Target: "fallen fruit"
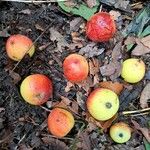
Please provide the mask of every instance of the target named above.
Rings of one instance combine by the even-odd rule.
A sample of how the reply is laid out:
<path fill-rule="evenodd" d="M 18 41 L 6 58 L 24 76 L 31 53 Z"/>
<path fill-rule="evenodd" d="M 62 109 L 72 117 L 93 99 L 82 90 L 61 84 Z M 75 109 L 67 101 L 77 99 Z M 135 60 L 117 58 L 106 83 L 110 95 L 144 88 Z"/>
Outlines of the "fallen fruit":
<path fill-rule="evenodd" d="M 86 34 L 90 40 L 97 42 L 102 42 L 107 41 L 114 36 L 114 35 L 116 31 L 116 27 L 115 22 L 113 18 L 109 13 L 105 12 L 100 12 L 98 13 L 97 13 L 91 17 L 89 21 L 87 22 L 86 29 Z"/>
<path fill-rule="evenodd" d="M 63 63 L 63 69 L 65 77 L 70 81 L 75 83 L 76 82 L 80 82 L 86 79 L 88 75 L 89 69 L 87 60 L 82 56 L 78 54 L 72 54 L 67 57 L 65 59 Z"/>
<path fill-rule="evenodd" d="M 16 35 L 11 35 L 8 39 L 6 43 L 6 50 L 8 57 L 12 59 L 13 60 L 18 61 L 22 59 L 26 53 L 29 54 L 30 58 L 34 53 L 35 52 L 35 48 L 31 39 L 30 39 L 26 36 L 18 34 Z"/>
<path fill-rule="evenodd" d="M 67 135 L 73 127 L 74 125 L 74 121 L 75 123 L 73 115 L 68 111 L 64 109 L 60 108 L 54 108 L 51 112 L 48 117 L 48 128 L 51 133 L 52 134 L 59 138 L 61 138 Z"/>
<path fill-rule="evenodd" d="M 103 121 L 107 120 L 113 117 L 117 112 L 119 108 L 119 100 L 117 94 L 112 91 L 108 89 L 102 88 L 98 88 L 94 90 L 89 96 L 86 103 L 87 104 L 87 108 L 89 112 L 94 118 L 98 120 Z"/>
<path fill-rule="evenodd" d="M 122 65 L 122 70 L 121 75 L 123 79 L 127 82 L 132 83 L 136 83 L 143 79 L 143 78 L 145 74 L 145 65 L 143 61 L 139 59 L 134 58 L 130 58 L 130 59 L 125 60 Z"/>
<path fill-rule="evenodd" d="M 50 97 L 52 94 L 53 89 L 52 87 L 52 83 L 50 79 L 44 75 L 40 74 L 34 74 L 32 75 L 31 75 L 25 78 L 21 84 L 20 90 L 21 94 L 25 101 L 33 105 L 41 105 L 46 102 L 47 102 Z"/>
<path fill-rule="evenodd" d="M 101 88 L 105 88 L 111 90 L 117 94 L 118 96 L 120 94 L 123 89 L 123 84 L 122 84 L 118 82 L 106 81 L 102 81 L 104 82 L 100 82 L 100 84 L 99 84 Z"/>
<path fill-rule="evenodd" d="M 117 123 L 111 126 L 110 131 L 110 135 L 113 140 L 118 143 L 124 143 L 128 141 L 130 139 L 131 135 L 131 129 L 127 124 L 123 122 L 118 122 L 120 123 Z"/>

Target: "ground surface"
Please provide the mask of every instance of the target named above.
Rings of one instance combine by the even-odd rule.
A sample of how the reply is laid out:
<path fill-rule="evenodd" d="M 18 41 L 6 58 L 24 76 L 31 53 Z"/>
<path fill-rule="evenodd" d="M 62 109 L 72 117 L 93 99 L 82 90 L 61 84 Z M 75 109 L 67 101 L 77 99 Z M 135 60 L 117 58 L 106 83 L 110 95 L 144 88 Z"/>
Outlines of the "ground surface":
<path fill-rule="evenodd" d="M 34 4 L 12 3 L 7 3 L 0 3 L 0 32 L 0 43 L 1 47 L 0 52 L 0 149 L 24 150 L 31 149 L 39 150 L 82 149 L 90 150 L 103 149 L 115 149 L 113 150 L 122 149 L 131 149 L 141 150 L 145 149 L 143 142 L 143 135 L 139 132 L 135 130 L 130 141 L 125 144 L 115 144 L 110 138 L 108 134 L 108 130 L 105 132 L 101 132 L 98 127 L 88 123 L 88 119 L 85 120 L 86 110 L 84 103 L 89 93 L 93 88 L 97 87 L 99 82 L 107 79 L 108 80 L 118 81 L 126 85 L 120 96 L 120 112 L 124 110 L 134 110 L 140 108 L 139 100 L 140 94 L 149 79 L 144 78 L 142 81 L 134 85 L 125 84 L 118 75 L 112 75 L 111 78 L 105 76 L 101 67 L 111 62 L 112 58 L 112 50 L 117 43 L 121 40 L 119 32 L 115 39 L 107 43 L 100 44 L 102 43 L 95 44 L 88 40 L 85 36 L 84 30 L 85 20 L 78 18 L 79 25 L 75 25 L 70 23 L 78 17 L 66 14 L 55 4 L 48 5 L 44 4 L 32 5 Z M 48 103 L 40 107 L 31 106 L 24 101 L 20 95 L 19 90 L 21 81 L 27 76 L 36 73 L 42 73 L 48 76 L 53 80 L 54 90 L 53 98 L 50 99 Z M 82 53 L 81 49 L 90 43 L 92 48 L 95 48 L 95 54 L 86 48 L 84 54 L 87 58 L 92 66 L 90 70 L 90 74 L 87 82 L 80 85 L 69 87 L 69 82 L 63 77 L 62 63 L 65 57 L 69 54 L 74 52 L 78 52 Z M 68 103 L 69 107 L 73 111 L 75 116 L 78 121 L 69 135 L 65 138 L 58 140 L 55 137 L 51 136 L 47 129 L 47 124 L 46 120 L 50 110 L 56 103 L 63 100 Z M 18 33 L 26 35 L 34 41 L 39 37 L 38 41 L 36 43 L 36 52 L 32 58 L 26 56 L 20 63 L 12 73 L 10 73 L 13 69 L 16 63 L 8 58 L 5 49 L 5 43 L 9 35 Z M 140 7 L 132 10 L 132 13 L 121 10 L 117 10 L 121 13 L 122 20 L 118 24 L 119 31 L 129 24 L 129 23 L 136 14 L 144 5 Z M 131 121 L 132 119 L 137 120 L 140 125 L 147 127 L 147 123 L 150 119 L 148 115 L 144 116 L 129 117 L 120 115 L 115 121 L 124 121 L 133 127 Z M 147 72 L 148 74 L 150 58 L 148 54 L 141 57 L 147 65 Z M 130 57 L 130 53 L 118 50 L 120 51 L 121 60 Z M 114 7 L 103 5 L 104 11 L 116 10 Z M 79 132 L 82 126 L 83 123 L 84 125 L 83 131 Z M 91 70 L 94 66 L 95 62 L 95 71 Z M 107 71 L 111 71 L 109 66 Z M 69 98 L 71 102 L 67 102 Z M 61 48 L 58 47 L 62 44 Z M 146 5 L 149 2 L 145 2 Z M 118 55 L 115 52 L 114 55 Z"/>

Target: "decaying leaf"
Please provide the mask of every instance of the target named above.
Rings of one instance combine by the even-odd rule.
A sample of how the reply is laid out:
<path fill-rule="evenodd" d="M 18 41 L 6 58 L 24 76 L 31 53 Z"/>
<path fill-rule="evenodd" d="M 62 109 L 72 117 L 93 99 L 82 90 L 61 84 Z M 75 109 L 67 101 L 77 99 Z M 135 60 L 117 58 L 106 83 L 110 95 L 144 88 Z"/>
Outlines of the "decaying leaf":
<path fill-rule="evenodd" d="M 98 45 L 96 43 L 92 42 L 88 44 L 84 47 L 80 49 L 79 54 L 84 55 L 89 58 L 96 56 L 98 56 L 103 53 L 105 49 L 103 48 L 98 48 Z"/>
<path fill-rule="evenodd" d="M 42 138 L 42 140 L 44 143 L 49 145 L 50 149 L 59 150 L 69 150 L 69 149 L 65 143 L 57 139 L 52 138 L 48 136 L 46 136 Z"/>
<path fill-rule="evenodd" d="M 118 82 L 106 81 L 102 81 L 104 82 L 100 82 L 99 86 L 100 84 L 100 87 L 109 89 L 113 91 L 117 94 L 119 95 L 123 89 L 123 84 L 122 84 Z"/>
<path fill-rule="evenodd" d="M 140 106 L 143 108 L 147 108 L 148 106 L 148 101 L 150 98 L 150 83 L 148 83 L 144 88 L 141 94 L 140 101 Z"/>
<path fill-rule="evenodd" d="M 57 46 L 55 50 L 53 51 L 57 51 L 62 52 L 62 49 L 66 47 L 69 47 L 69 45 L 65 39 L 64 39 L 63 35 L 60 34 L 55 28 L 51 27 L 50 30 L 50 38 L 52 41 L 56 41 L 57 42 Z"/>
<path fill-rule="evenodd" d="M 148 142 L 150 143 L 150 129 L 144 127 L 143 129 L 136 121 L 132 120 L 132 122 L 134 126 L 134 128 L 142 132 L 142 133 Z"/>
<path fill-rule="evenodd" d="M 113 61 L 115 62 L 110 62 L 110 63 L 101 67 L 100 66 L 100 71 L 103 77 L 104 76 L 109 76 L 112 81 L 116 79 L 116 78 L 120 76 L 121 72 L 121 63 L 117 61 Z"/>
<path fill-rule="evenodd" d="M 137 39 L 135 40 L 137 44 L 137 46 L 133 49 L 132 54 L 132 55 L 136 56 L 140 56 L 144 55 L 148 53 L 150 53 L 150 36 L 146 36 L 148 37 L 145 37 L 141 39 Z"/>

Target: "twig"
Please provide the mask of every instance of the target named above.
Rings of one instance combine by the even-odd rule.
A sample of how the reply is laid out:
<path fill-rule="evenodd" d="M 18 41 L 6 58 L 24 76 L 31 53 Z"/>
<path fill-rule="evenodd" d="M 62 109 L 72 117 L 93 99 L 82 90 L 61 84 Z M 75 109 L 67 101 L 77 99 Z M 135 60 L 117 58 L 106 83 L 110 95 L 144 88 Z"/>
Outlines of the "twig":
<path fill-rule="evenodd" d="M 30 50 L 32 47 L 41 37 L 49 28 L 51 25 L 51 24 L 48 26 L 47 27 L 37 38 L 33 43 L 29 49 L 27 49 L 29 50 L 24 53 L 26 54 L 24 54 L 22 59 L 18 61 L 14 67 L 10 72 L 10 74 L 13 72 L 20 63 L 24 57 Z"/>
<path fill-rule="evenodd" d="M 150 112 L 146 112 L 137 114 L 130 115 L 133 117 L 144 115 L 150 114 L 148 113 Z"/>
<path fill-rule="evenodd" d="M 144 112 L 149 112 L 150 110 L 150 108 L 146 108 L 144 109 L 132 111 L 125 111 L 121 113 L 124 115 L 132 114 Z"/>

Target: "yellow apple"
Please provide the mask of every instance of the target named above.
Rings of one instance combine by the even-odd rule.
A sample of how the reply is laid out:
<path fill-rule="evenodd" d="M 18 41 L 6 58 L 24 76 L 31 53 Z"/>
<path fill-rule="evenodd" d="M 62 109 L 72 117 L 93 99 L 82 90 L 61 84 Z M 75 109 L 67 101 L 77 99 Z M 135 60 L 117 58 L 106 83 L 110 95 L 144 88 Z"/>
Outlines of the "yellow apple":
<path fill-rule="evenodd" d="M 118 143 L 124 143 L 128 141 L 131 137 L 131 129 L 127 124 L 123 122 L 118 122 L 120 123 L 117 123 L 112 126 L 111 125 L 110 131 L 110 135 L 113 140 Z"/>
<path fill-rule="evenodd" d="M 119 100 L 117 94 L 112 91 L 108 89 L 102 88 L 98 88 L 94 90 L 89 96 L 86 103 L 87 104 L 87 108 L 89 112 L 94 118 L 98 120 L 103 121 L 107 120 L 113 117 L 117 112 L 119 108 Z"/>
<path fill-rule="evenodd" d="M 130 59 L 125 60 L 122 65 L 122 70 L 121 74 L 122 78 L 124 78 L 125 81 L 131 83 L 136 83 L 143 79 L 143 78 L 145 74 L 145 65 L 143 61 L 139 59 L 134 58 L 130 58 Z"/>

